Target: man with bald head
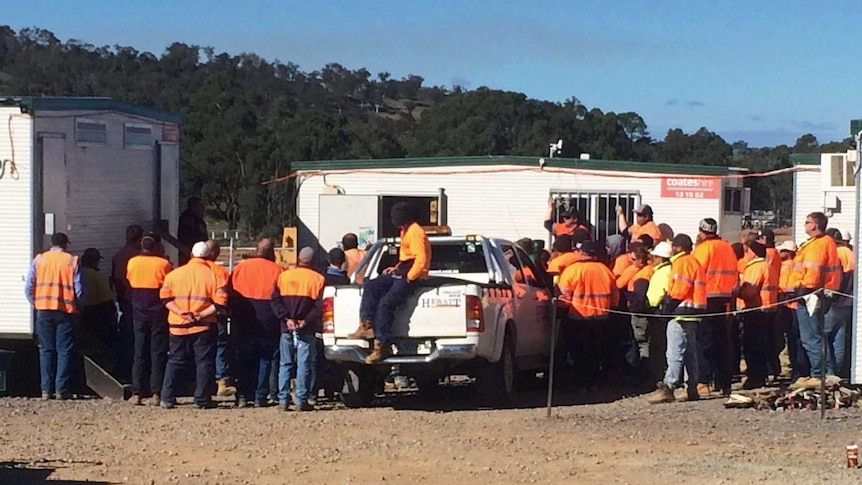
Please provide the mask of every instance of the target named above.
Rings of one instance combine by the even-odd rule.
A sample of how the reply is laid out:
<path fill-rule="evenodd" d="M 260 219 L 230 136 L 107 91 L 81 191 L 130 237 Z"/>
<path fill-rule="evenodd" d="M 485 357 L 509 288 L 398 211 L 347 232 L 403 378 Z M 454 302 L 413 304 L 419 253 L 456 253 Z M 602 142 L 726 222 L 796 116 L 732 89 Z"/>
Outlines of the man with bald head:
<path fill-rule="evenodd" d="M 280 323 L 273 312 L 271 305 L 272 293 L 282 269 L 275 262 L 274 245 L 269 238 L 259 240 L 254 256 L 237 264 L 230 277 L 230 292 L 229 307 L 233 324 L 232 329 L 237 347 L 237 366 L 239 381 L 237 392 L 237 406 L 245 406 L 253 403 L 255 407 L 263 407 L 268 404 L 269 382 L 273 356 L 278 348 L 280 336 Z"/>
<path fill-rule="evenodd" d="M 218 387 L 217 396 L 230 396 L 235 395 L 236 389 L 233 385 L 233 380 L 231 375 L 230 360 L 230 355 L 228 325 L 228 315 L 219 311 L 218 317 L 218 330 L 216 360 L 216 379 Z M 228 271 L 221 265 L 216 262 L 220 254 L 220 245 L 212 239 L 205 241 L 210 253 L 206 257 L 209 265 L 216 275 L 217 279 L 223 284 L 227 284 L 229 277 Z"/>

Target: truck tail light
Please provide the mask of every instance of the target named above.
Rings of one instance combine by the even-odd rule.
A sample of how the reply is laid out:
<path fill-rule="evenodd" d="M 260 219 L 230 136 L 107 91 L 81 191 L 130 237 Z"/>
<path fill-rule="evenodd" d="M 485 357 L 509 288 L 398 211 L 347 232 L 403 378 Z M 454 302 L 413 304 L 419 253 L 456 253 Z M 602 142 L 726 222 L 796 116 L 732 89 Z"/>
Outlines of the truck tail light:
<path fill-rule="evenodd" d="M 467 332 L 484 332 L 484 321 L 482 301 L 480 297 L 473 295 L 467 295 L 465 305 L 466 329 Z"/>
<path fill-rule="evenodd" d="M 322 305 L 322 321 L 323 333 L 334 333 L 334 304 L 333 297 L 324 298 Z"/>

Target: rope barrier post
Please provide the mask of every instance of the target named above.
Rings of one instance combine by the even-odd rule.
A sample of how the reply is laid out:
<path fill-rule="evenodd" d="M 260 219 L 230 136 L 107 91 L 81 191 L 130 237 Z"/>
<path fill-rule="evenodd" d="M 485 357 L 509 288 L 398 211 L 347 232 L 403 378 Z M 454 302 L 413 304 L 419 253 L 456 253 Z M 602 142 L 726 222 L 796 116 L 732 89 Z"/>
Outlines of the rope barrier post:
<path fill-rule="evenodd" d="M 552 415 L 552 404 L 555 366 L 557 339 L 557 335 L 559 327 L 557 321 L 557 306 L 558 298 L 555 297 L 551 299 L 551 309 L 550 313 L 551 319 L 550 359 L 549 364 L 547 398 L 547 405 L 546 418 L 550 418 Z"/>
<path fill-rule="evenodd" d="M 822 304 L 822 299 L 816 305 L 816 315 L 819 335 L 821 340 L 820 349 L 820 391 L 821 395 L 820 402 L 820 420 L 825 419 L 826 403 L 826 368 L 827 350 L 825 330 L 825 322 Z M 820 299 L 826 297 L 821 293 L 816 296 Z"/>

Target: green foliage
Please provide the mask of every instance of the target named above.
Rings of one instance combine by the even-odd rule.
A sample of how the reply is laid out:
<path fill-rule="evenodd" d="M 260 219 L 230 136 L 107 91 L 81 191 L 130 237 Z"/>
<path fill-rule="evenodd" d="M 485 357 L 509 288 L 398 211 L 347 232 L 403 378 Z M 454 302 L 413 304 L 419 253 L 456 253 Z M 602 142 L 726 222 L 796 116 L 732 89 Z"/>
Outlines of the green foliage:
<path fill-rule="evenodd" d="M 547 155 L 549 143 L 564 139 L 561 157 L 576 157 L 587 152 L 593 158 L 714 165 L 736 165 L 758 171 L 789 167 L 789 152 L 812 153 L 825 150 L 843 151 L 838 144 L 819 145 L 812 135 L 803 135 L 794 147 L 750 149 L 743 141 L 730 145 L 705 127 L 690 135 L 674 128 L 661 140 L 652 140 L 643 117 L 633 112 L 615 113 L 587 107 L 575 97 L 559 103 L 531 99 L 523 94 L 481 87 L 472 91 L 461 88 L 425 87 L 423 77 L 412 74 L 397 80 L 387 71 L 373 75 L 363 67 L 354 71 L 334 62 L 317 71 L 303 72 L 294 63 L 269 62 L 252 53 L 233 55 L 215 52 L 212 48 L 173 42 L 160 56 L 125 46 L 94 46 L 78 40 L 61 41 L 49 30 L 35 28 L 16 31 L 0 25 L 0 93 L 27 96 L 109 96 L 135 104 L 179 112 L 184 115 L 181 149 L 181 190 L 183 197 L 198 195 L 205 200 L 210 215 L 247 231 L 249 235 L 279 234 L 281 226 L 295 222 L 295 186 L 292 182 L 264 185 L 260 182 L 290 173 L 291 162 L 301 160 L 392 158 L 407 156 Z M 790 176 L 750 180 L 754 208 L 790 209 L 791 189 Z"/>

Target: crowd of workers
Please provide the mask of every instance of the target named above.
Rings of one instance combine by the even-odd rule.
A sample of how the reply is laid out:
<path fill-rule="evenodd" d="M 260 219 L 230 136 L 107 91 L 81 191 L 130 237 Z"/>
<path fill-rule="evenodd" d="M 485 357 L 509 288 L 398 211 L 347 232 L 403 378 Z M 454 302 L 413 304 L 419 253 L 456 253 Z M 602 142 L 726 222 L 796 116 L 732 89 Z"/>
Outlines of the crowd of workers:
<path fill-rule="evenodd" d="M 743 356 L 747 367 L 744 388 L 755 389 L 782 374 L 779 355 L 786 346 L 791 362 L 793 387 L 815 387 L 822 374 L 845 377 L 852 304 L 854 259 L 848 236 L 827 227 L 827 217 L 819 211 L 806 216 L 805 231 L 810 238 L 798 247 L 790 240 L 776 247 L 773 231 L 745 232 L 736 244 L 721 239 L 715 219 L 701 219 L 695 239 L 655 223 L 651 206 L 642 204 L 635 212 L 636 222 L 629 224 L 621 207 L 617 208 L 619 233 L 599 242 L 574 209 L 563 212 L 560 222 L 553 221 L 553 199 L 544 226 L 555 235 L 551 251 L 536 252 L 530 240 L 517 241 L 552 276 L 568 370 L 560 377 L 574 385 L 593 386 L 604 372 L 618 370 L 640 379 L 661 380 L 650 402 L 674 402 L 674 390 L 683 388 L 689 400 L 715 392 L 728 395 Z M 216 262 L 221 248 L 208 239 L 201 200 L 192 197 L 180 220 L 179 242 L 189 247 L 176 268 L 167 259 L 160 238 L 136 225 L 126 228 L 126 245 L 113 256 L 110 281 L 99 272 L 100 251 L 87 248 L 80 259 L 66 251 L 70 241 L 64 233 L 53 234 L 51 248 L 35 257 L 25 283 L 26 296 L 36 309 L 43 399 L 69 399 L 75 378 L 75 322 L 114 352 L 116 374 L 131 384 L 131 403 L 174 407 L 179 384 L 187 370 L 195 369 L 194 407 L 213 407 L 212 395 L 235 396 L 238 405 L 266 406 L 275 402 L 283 409 L 313 410 L 326 366 L 321 350 L 322 296 L 325 285 L 346 284 L 365 253 L 352 233 L 327 254 L 328 267 L 315 269 L 316 252 L 308 246 L 299 250 L 296 267 L 285 270 L 276 263 L 273 242 L 264 238 L 257 246 L 255 256 L 238 263 L 231 273 Z M 348 336 L 372 341 L 367 363 L 377 363 L 391 354 L 391 329 L 395 312 L 429 271 L 431 252 L 429 241 L 409 205 L 400 202 L 392 208 L 391 221 L 402 232 L 398 263 L 364 284 L 357 330 Z M 827 351 L 821 355 L 821 338 Z"/>
<path fill-rule="evenodd" d="M 675 401 L 674 390 L 685 389 L 687 399 L 696 399 L 714 392 L 729 395 L 733 376 L 739 374 L 742 356 L 747 366 L 744 389 L 756 389 L 782 374 L 779 354 L 787 348 L 792 369 L 791 388 L 817 387 L 823 371 L 831 380 L 846 377 L 853 288 L 854 257 L 848 234 L 827 227 L 828 218 L 818 211 L 805 217 L 805 231 L 809 239 L 798 246 L 789 240 L 776 247 L 773 231 L 742 231 L 739 242 L 731 243 L 718 236 L 717 222 L 709 217 L 700 221 L 695 239 L 683 233 L 670 235 L 654 222 L 652 207 L 643 204 L 635 211 L 636 223 L 629 225 L 620 206 L 617 210 L 620 234 L 608 237 L 604 244 L 596 243 L 575 210 L 563 212 L 561 223 L 551 220 L 551 200 L 545 226 L 556 235 L 546 269 L 554 278 L 571 372 L 565 374 L 577 384 L 591 386 L 604 371 L 622 370 L 632 376 L 661 381 L 649 400 L 655 403 Z M 826 354 L 821 354 L 821 338 L 825 339 Z"/>
<path fill-rule="evenodd" d="M 126 245 L 114 255 L 111 281 L 99 272 L 101 256 L 96 248 L 87 248 L 80 259 L 66 251 L 70 242 L 63 232 L 52 235 L 52 247 L 34 258 L 24 289 L 37 314 L 36 331 L 39 338 L 42 399 L 71 399 L 75 379 L 79 379 L 75 355 L 75 330 L 79 321 L 85 334 L 102 341 L 103 347 L 116 350 L 106 365 L 131 386 L 130 402 L 141 406 L 148 397 L 150 404 L 173 409 L 184 373 L 193 368 L 195 385 L 193 407 L 203 409 L 216 406 L 211 396 L 235 396 L 237 406 L 265 407 L 276 401 L 281 409 L 313 410 L 326 366 L 321 350 L 322 300 L 324 285 L 349 284 L 349 277 L 365 255 L 355 234 L 345 234 L 341 247 L 329 250 L 326 268 L 315 268 L 316 253 L 308 246 L 299 250 L 295 267 L 284 269 L 276 263 L 273 241 L 265 238 L 258 243 L 254 257 L 243 260 L 230 273 L 216 261 L 221 250 L 216 242 L 207 238 L 201 201 L 192 197 L 180 220 L 179 242 L 190 247 L 188 254 L 179 253 L 182 264 L 175 268 L 167 258 L 159 237 L 134 224 L 126 229 Z M 411 292 L 415 281 L 427 275 L 430 261 L 429 241 L 407 204 L 399 203 L 392 208 L 392 221 L 401 231 L 402 242 L 398 264 L 365 284 L 360 315 L 362 337 L 374 340 L 369 364 L 387 358 L 394 311 Z M 118 305 L 114 305 L 111 285 L 115 288 Z M 122 313 L 117 324 L 116 307 Z"/>

